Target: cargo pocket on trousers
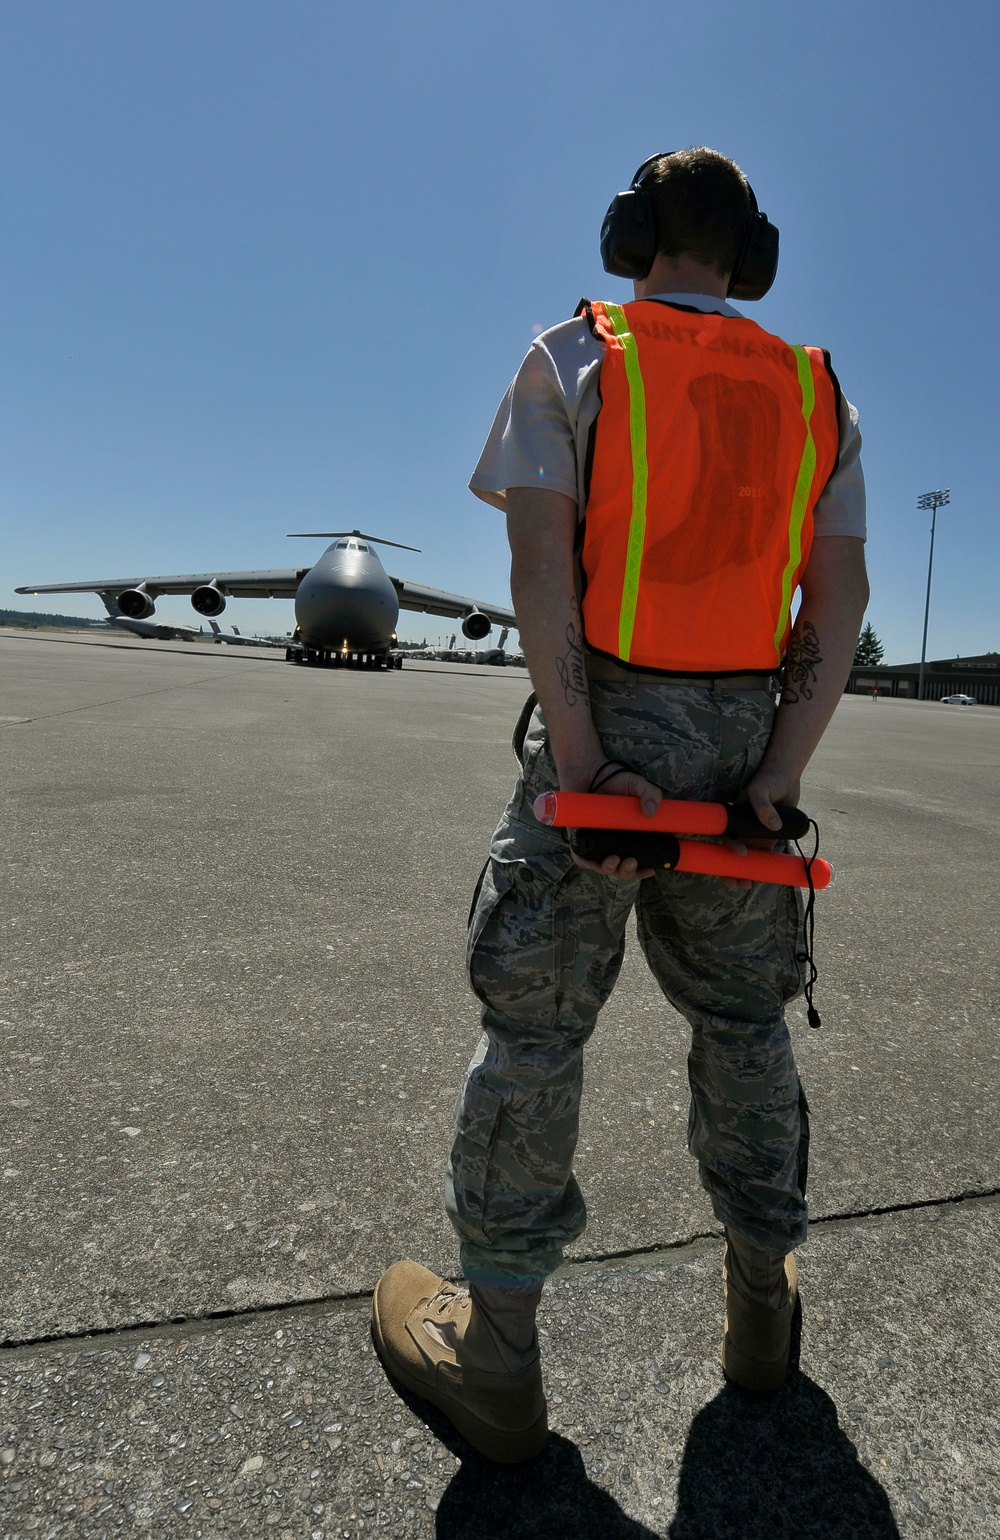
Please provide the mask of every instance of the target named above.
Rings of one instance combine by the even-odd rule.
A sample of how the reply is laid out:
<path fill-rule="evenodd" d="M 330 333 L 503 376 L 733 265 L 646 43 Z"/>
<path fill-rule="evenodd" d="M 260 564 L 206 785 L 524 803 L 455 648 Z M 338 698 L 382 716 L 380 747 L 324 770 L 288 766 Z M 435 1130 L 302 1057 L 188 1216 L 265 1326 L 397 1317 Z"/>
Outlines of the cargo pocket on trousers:
<path fill-rule="evenodd" d="M 452 1152 L 452 1181 L 458 1215 L 466 1237 L 489 1241 L 487 1218 L 493 1158 L 502 1108 L 502 1098 L 487 1087 L 470 1079 L 456 1115 L 456 1136 Z"/>
<path fill-rule="evenodd" d="M 468 934 L 466 964 L 470 987 L 483 1004 L 503 1014 L 534 1020 L 540 1011 L 547 1013 L 554 998 L 555 980 L 554 897 L 565 874 L 568 857 L 560 847 L 558 855 L 539 854 L 506 861 L 492 857 L 483 878 Z"/>
<path fill-rule="evenodd" d="M 498 906 L 510 885 L 508 863 L 498 862 L 491 856 L 487 860 L 478 878 L 469 914 L 466 953 L 466 970 L 472 984 L 472 964 L 477 947 Z"/>

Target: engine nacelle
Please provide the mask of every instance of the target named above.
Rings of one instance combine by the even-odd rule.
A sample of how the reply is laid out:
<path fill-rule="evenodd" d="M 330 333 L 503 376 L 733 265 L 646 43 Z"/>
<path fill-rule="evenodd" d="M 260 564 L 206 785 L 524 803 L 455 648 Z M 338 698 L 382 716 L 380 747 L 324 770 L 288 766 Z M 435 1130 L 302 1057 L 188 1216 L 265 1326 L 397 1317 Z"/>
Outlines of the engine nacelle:
<path fill-rule="evenodd" d="M 208 618 L 213 618 L 222 614 L 226 607 L 226 597 L 214 583 L 200 586 L 191 593 L 191 603 L 196 612 Z"/>
<path fill-rule="evenodd" d="M 117 603 L 120 613 L 130 619 L 143 620 L 150 618 L 155 612 L 155 603 L 143 584 L 136 588 L 123 591 L 117 595 Z"/>
<path fill-rule="evenodd" d="M 489 635 L 492 629 L 492 624 L 488 617 L 481 611 L 474 609 L 462 621 L 461 629 L 464 636 L 471 640 L 480 640 Z"/>

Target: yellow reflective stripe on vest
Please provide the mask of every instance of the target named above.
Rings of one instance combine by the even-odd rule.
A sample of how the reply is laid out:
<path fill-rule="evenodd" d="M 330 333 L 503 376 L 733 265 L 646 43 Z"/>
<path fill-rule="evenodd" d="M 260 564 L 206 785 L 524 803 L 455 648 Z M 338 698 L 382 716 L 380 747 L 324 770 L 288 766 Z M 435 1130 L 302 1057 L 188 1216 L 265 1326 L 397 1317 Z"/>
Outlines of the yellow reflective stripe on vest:
<path fill-rule="evenodd" d="M 811 418 L 815 403 L 815 385 L 810 357 L 802 346 L 790 345 L 796 360 L 798 379 L 802 397 L 802 414 L 805 421 L 806 431 L 789 517 L 789 554 L 782 578 L 781 601 L 778 620 L 774 635 L 774 643 L 778 662 L 783 661 L 781 648 L 789 618 L 792 599 L 792 581 L 801 561 L 802 547 L 801 536 L 816 467 L 816 448 L 811 429 Z"/>
<path fill-rule="evenodd" d="M 641 567 L 646 532 L 648 473 L 645 394 L 636 341 L 630 330 L 622 307 L 606 302 L 604 309 L 623 348 L 623 357 L 629 396 L 629 425 L 632 467 L 632 503 L 619 624 L 619 658 L 629 661 L 637 609 Z"/>

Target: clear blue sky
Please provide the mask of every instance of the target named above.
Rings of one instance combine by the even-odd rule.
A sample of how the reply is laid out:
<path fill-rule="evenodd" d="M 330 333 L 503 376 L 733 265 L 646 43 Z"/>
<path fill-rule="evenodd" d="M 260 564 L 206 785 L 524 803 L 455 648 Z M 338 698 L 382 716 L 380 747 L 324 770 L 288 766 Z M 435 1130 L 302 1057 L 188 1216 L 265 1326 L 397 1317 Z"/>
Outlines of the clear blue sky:
<path fill-rule="evenodd" d="M 466 483 L 503 392 L 537 326 L 566 318 L 582 293 L 622 299 L 628 286 L 603 274 L 596 243 L 603 209 L 648 153 L 701 142 L 741 162 L 783 238 L 776 288 L 747 313 L 792 340 L 829 346 L 845 390 L 861 411 L 869 495 L 872 619 L 894 662 L 919 656 L 929 524 L 914 506 L 922 491 L 950 486 L 953 504 L 939 516 L 929 655 L 1000 649 L 996 462 L 999 340 L 993 267 L 1000 257 L 996 159 L 997 8 L 993 4 L 866 0 L 825 7 L 784 0 L 678 6 L 644 0 L 350 5 L 308 0 L 0 0 L 0 171 L 4 208 L 0 294 L 0 606 L 38 607 L 9 594 L 17 582 L 292 564 L 318 554 L 322 544 L 285 540 L 289 530 L 358 528 L 422 547 L 385 556 L 393 573 L 502 603 L 508 592 L 502 520 L 468 493 Z M 248 629 L 285 629 L 291 605 L 234 602 L 226 615 Z M 404 635 L 438 634 L 444 623 L 404 616 Z M 100 615 L 100 602 L 81 597 L 51 607 Z M 190 619 L 189 605 L 161 600 L 158 615 Z"/>

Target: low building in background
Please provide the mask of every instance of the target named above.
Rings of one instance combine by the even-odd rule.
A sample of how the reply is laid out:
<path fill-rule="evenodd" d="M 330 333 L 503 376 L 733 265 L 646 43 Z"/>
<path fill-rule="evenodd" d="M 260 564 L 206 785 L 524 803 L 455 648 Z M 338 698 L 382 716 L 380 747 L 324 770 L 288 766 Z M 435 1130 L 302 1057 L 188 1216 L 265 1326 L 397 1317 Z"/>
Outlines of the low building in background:
<path fill-rule="evenodd" d="M 959 657 L 926 662 L 924 673 L 924 699 L 939 701 L 951 695 L 966 694 L 980 704 L 1000 705 L 1000 652 L 991 652 L 986 654 L 963 658 Z M 858 666 L 852 670 L 844 693 L 890 696 L 917 700 L 920 663 L 900 665 Z"/>

